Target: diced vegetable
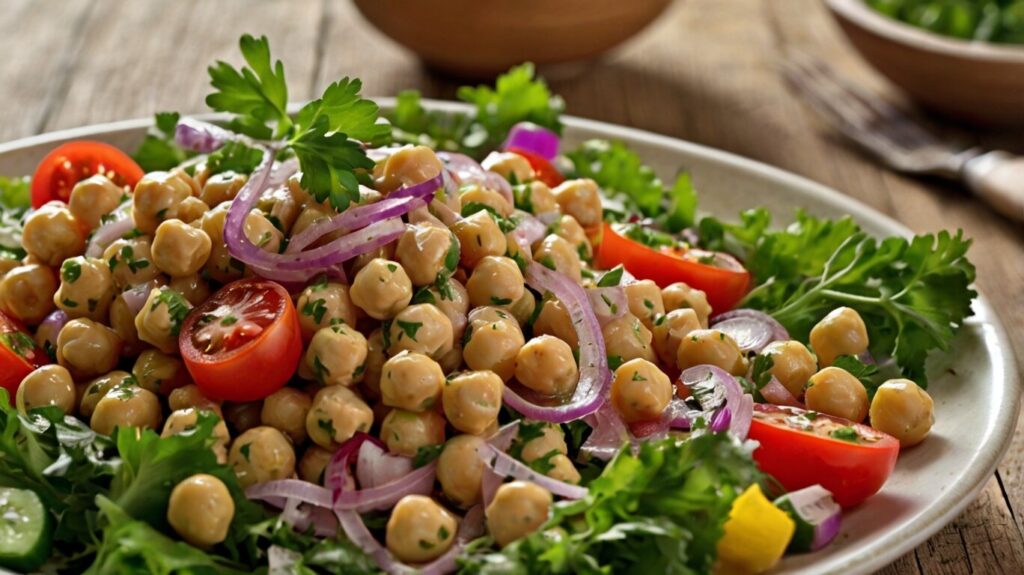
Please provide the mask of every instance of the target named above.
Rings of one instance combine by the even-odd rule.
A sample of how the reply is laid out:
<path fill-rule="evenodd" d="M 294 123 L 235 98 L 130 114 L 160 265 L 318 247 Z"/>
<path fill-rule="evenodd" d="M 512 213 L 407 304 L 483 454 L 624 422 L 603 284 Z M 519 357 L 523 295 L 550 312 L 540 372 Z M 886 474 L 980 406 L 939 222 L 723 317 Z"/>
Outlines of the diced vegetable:
<path fill-rule="evenodd" d="M 836 503 L 829 491 L 819 485 L 815 485 L 783 495 L 774 501 L 776 506 L 787 512 L 796 525 L 796 530 L 789 546 L 790 551 L 799 552 L 812 551 L 822 548 L 838 535 L 842 513 L 841 507 Z"/>
<path fill-rule="evenodd" d="M 51 533 L 52 529 L 51 517 L 40 499 L 33 491 L 13 488 L 0 488 L 0 566 L 26 571 L 36 570 L 49 556 L 52 545 Z"/>
<path fill-rule="evenodd" d="M 781 510 L 765 497 L 759 485 L 753 484 L 735 500 L 724 527 L 724 535 L 718 542 L 719 564 L 718 572 L 729 573 L 760 573 L 768 570 L 780 560 L 790 542 L 796 527 L 794 522 L 785 511 Z"/>

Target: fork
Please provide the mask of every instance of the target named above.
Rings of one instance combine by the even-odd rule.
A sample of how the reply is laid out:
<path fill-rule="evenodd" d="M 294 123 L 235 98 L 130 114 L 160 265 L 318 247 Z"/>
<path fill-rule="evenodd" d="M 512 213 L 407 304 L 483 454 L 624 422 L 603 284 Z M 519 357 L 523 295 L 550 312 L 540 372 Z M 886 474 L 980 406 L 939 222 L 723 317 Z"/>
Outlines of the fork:
<path fill-rule="evenodd" d="M 997 211 L 1018 222 L 1024 222 L 1024 158 L 1004 151 L 986 151 L 978 147 L 962 148 L 940 140 L 895 106 L 844 79 L 821 60 L 806 54 L 796 54 L 787 59 L 782 68 L 783 75 L 814 109 L 833 123 L 839 130 L 873 154 L 892 169 L 909 174 L 931 175 L 961 181 L 975 195 L 985 201 Z"/>

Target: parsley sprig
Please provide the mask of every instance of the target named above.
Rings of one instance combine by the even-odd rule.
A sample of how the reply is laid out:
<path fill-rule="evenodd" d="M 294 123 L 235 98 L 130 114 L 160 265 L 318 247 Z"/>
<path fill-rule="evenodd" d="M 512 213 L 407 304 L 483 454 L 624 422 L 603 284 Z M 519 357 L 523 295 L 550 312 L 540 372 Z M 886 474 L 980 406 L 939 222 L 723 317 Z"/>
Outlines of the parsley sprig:
<path fill-rule="evenodd" d="M 212 109 L 233 114 L 228 128 L 257 140 L 270 141 L 281 151 L 289 150 L 299 161 L 302 173 L 301 184 L 319 201 L 329 200 L 339 212 L 358 199 L 359 174 L 372 168 L 374 164 L 366 155 L 360 142 L 376 145 L 386 143 L 390 137 L 390 127 L 378 121 L 379 109 L 375 103 L 360 96 L 361 82 L 357 79 L 344 78 L 328 86 L 321 97 L 303 106 L 293 118 L 288 112 L 288 92 L 283 63 L 272 59 L 267 38 L 244 35 L 240 41 L 240 49 L 247 65 L 238 69 L 221 60 L 209 68 L 211 83 L 216 90 L 205 99 Z"/>

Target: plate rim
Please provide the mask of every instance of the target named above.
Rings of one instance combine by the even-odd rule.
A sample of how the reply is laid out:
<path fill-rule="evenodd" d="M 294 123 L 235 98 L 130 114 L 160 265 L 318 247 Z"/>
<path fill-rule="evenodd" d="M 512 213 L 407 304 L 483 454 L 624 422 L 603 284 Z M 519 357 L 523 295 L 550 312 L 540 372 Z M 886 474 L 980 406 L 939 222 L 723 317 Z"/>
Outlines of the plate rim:
<path fill-rule="evenodd" d="M 955 519 L 982 491 L 1004 457 L 1014 438 L 1021 402 L 1022 383 L 1006 330 L 983 293 L 979 291 L 974 307 L 975 315 L 969 323 L 979 323 L 991 329 L 996 345 L 987 340 L 985 346 L 997 373 L 1001 372 L 1008 393 L 992 421 L 992 432 L 999 440 L 998 450 L 988 450 L 984 465 L 971 468 L 967 474 L 970 487 L 945 491 L 941 498 L 942 504 L 925 507 L 928 516 L 919 520 L 920 526 L 904 537 L 883 537 L 853 552 L 827 572 L 857 573 L 874 571 L 887 565 L 918 546 Z M 656 146 L 673 149 L 687 155 L 703 157 L 715 163 L 774 180 L 795 191 L 821 197 L 861 222 L 874 221 L 905 236 L 912 236 L 913 232 L 901 222 L 833 188 L 793 172 L 717 148 L 641 129 L 563 114 L 562 119 L 567 128 L 604 134 L 611 139 L 644 141 Z M 55 145 L 60 142 L 106 135 L 110 136 L 147 129 L 153 125 L 153 118 L 136 118 L 52 131 L 0 143 L 0 156 L 27 148 Z M 444 100 L 422 99 L 428 109 L 450 113 L 467 112 L 473 108 L 468 104 Z M 396 99 L 392 97 L 372 97 L 384 109 L 393 108 Z M 224 118 L 223 114 L 203 113 L 190 116 L 202 119 Z M 301 103 L 289 105 L 289 111 L 297 110 Z"/>

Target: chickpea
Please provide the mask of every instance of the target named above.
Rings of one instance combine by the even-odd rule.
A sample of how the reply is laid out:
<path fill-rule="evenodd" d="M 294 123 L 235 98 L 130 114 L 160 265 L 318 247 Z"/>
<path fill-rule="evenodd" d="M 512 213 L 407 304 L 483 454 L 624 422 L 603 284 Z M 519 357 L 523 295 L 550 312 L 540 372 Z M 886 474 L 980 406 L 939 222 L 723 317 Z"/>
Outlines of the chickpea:
<path fill-rule="evenodd" d="M 389 352 L 395 354 L 404 351 L 421 353 L 436 359 L 441 357 L 452 349 L 453 340 L 451 324 L 446 315 L 436 307 L 430 304 L 416 304 L 407 307 L 396 315 L 388 330 Z"/>
<path fill-rule="evenodd" d="M 223 239 L 223 231 L 229 205 L 224 203 L 204 214 L 200 221 L 200 227 L 211 240 L 211 252 L 204 269 L 212 280 L 221 283 L 226 283 L 241 278 L 245 270 L 244 264 L 231 256 Z"/>
<path fill-rule="evenodd" d="M 554 234 L 548 234 L 533 251 L 534 260 L 567 276 L 577 283 L 582 282 L 582 265 L 579 254 L 575 248 L 566 239 Z"/>
<path fill-rule="evenodd" d="M 114 287 L 110 271 L 106 263 L 100 260 L 78 256 L 64 261 L 60 271 L 61 284 L 53 297 L 54 304 L 71 318 L 86 318 L 99 321 L 107 318 L 110 304 L 114 296 Z"/>
<path fill-rule="evenodd" d="M 535 531 L 547 521 L 553 500 L 552 494 L 544 488 L 532 483 L 518 480 L 500 486 L 486 511 L 486 518 L 488 530 L 498 544 L 503 547 Z"/>
<path fill-rule="evenodd" d="M 653 343 L 658 356 L 664 365 L 677 366 L 677 355 L 680 344 L 691 332 L 702 329 L 696 312 L 690 308 L 675 309 L 661 316 L 654 321 L 653 334 Z"/>
<path fill-rule="evenodd" d="M 219 414 L 223 411 L 220 401 L 214 400 L 206 397 L 194 383 L 190 383 L 174 389 L 168 395 L 168 406 L 173 411 L 191 408 L 195 408 L 201 410 L 209 410 Z M 231 417 L 225 414 L 227 422 L 234 423 Z"/>
<path fill-rule="evenodd" d="M 574 246 L 581 260 L 585 260 L 589 261 L 593 255 L 593 249 L 585 231 L 576 219 L 570 215 L 563 215 L 552 226 L 556 234 L 564 239 Z"/>
<path fill-rule="evenodd" d="M 466 285 L 471 305 L 476 306 L 494 305 L 499 306 L 511 305 L 522 297 L 525 291 L 523 275 L 515 262 L 511 258 L 495 256 L 485 256 L 479 260 Z"/>
<path fill-rule="evenodd" d="M 191 184 L 180 173 L 162 172 L 152 172 L 147 174 L 136 184 L 133 195 L 132 216 L 136 228 L 146 234 L 152 234 L 160 223 L 165 220 L 177 217 L 177 212 L 181 204 L 188 198 L 193 196 L 194 191 Z"/>
<path fill-rule="evenodd" d="M 54 201 L 45 204 L 29 215 L 25 222 L 22 232 L 22 245 L 28 254 L 39 263 L 52 267 L 60 266 L 64 260 L 83 253 L 86 239 L 81 224 L 63 202 Z"/>
<path fill-rule="evenodd" d="M 96 174 L 75 184 L 70 193 L 68 204 L 68 208 L 77 220 L 89 229 L 93 229 L 99 226 L 102 216 L 106 215 L 119 206 L 125 193 L 124 189 L 117 186 L 107 176 L 100 174 Z"/>
<path fill-rule="evenodd" d="M 421 495 L 405 495 L 395 506 L 387 523 L 385 539 L 388 550 L 401 561 L 412 563 L 423 563 L 438 558 L 450 549 L 455 541 L 457 522 L 455 517 L 429 497 Z"/>
<path fill-rule="evenodd" d="M 2 253 L 0 256 L 0 280 L 10 271 L 23 264 L 20 260 L 16 258 L 10 253 Z"/>
<path fill-rule="evenodd" d="M 829 367 L 839 356 L 846 355 L 855 356 L 866 351 L 869 344 L 865 323 L 858 313 L 850 307 L 840 307 L 832 311 L 812 328 L 809 340 L 811 347 L 817 355 L 818 363 L 821 367 Z"/>
<path fill-rule="evenodd" d="M 263 213 L 254 208 L 246 217 L 243 227 L 244 232 L 249 241 L 265 251 L 275 254 L 280 252 L 284 236 Z"/>
<path fill-rule="evenodd" d="M 501 398 L 504 386 L 500 377 L 489 371 L 472 371 L 462 373 L 447 381 L 442 394 L 442 402 L 445 415 L 453 427 L 461 432 L 479 435 L 495 424 L 502 404 Z"/>
<path fill-rule="evenodd" d="M 333 452 L 314 444 L 309 446 L 305 451 L 298 464 L 298 475 L 302 480 L 319 485 L 323 485 L 324 481 L 324 470 L 333 457 Z"/>
<path fill-rule="evenodd" d="M 222 407 L 225 419 L 227 422 L 236 433 L 240 433 L 259 426 L 262 424 L 261 417 L 262 405 L 262 401 L 254 401 L 250 402 L 226 402 Z"/>
<path fill-rule="evenodd" d="M 535 178 L 535 172 L 527 160 L 521 155 L 509 152 L 492 152 L 481 162 L 481 166 L 486 170 L 496 172 L 507 180 L 517 183 L 527 182 Z"/>
<path fill-rule="evenodd" d="M 436 411 L 432 410 L 417 412 L 394 408 L 385 416 L 381 425 L 380 435 L 382 440 L 386 443 L 389 452 L 411 457 L 416 455 L 417 451 L 423 447 L 442 444 L 445 440 L 445 418 Z"/>
<path fill-rule="evenodd" d="M 291 190 L 287 187 L 279 187 L 263 194 L 257 204 L 258 208 L 267 215 L 268 219 L 285 234 L 288 234 L 303 209 L 302 204 Z"/>
<path fill-rule="evenodd" d="M 54 308 L 54 296 L 58 287 L 57 277 L 50 268 L 37 264 L 28 264 L 13 268 L 0 278 L 0 310 L 9 315 L 29 325 L 39 324 Z"/>
<path fill-rule="evenodd" d="M 469 297 L 466 288 L 458 281 L 450 278 L 445 285 L 443 291 L 438 289 L 437 286 L 431 286 L 428 290 L 419 292 L 416 297 L 417 303 L 430 303 L 439 309 L 449 320 L 452 326 L 453 336 L 453 342 L 460 341 L 467 323 L 467 316 L 469 309 Z"/>
<path fill-rule="evenodd" d="M 522 332 L 517 323 L 510 321 L 498 321 L 473 329 L 464 347 L 463 354 L 465 362 L 473 370 L 489 370 L 495 373 L 504 381 L 510 380 L 514 374 L 517 355 L 525 342 Z"/>
<path fill-rule="evenodd" d="M 615 371 L 611 389 L 611 402 L 624 421 L 629 423 L 659 419 L 670 402 L 673 394 L 673 387 L 667 375 L 651 362 L 643 359 L 634 359 L 619 366 Z"/>
<path fill-rule="evenodd" d="M 212 244 L 210 237 L 202 230 L 191 226 L 177 219 L 171 219 L 163 222 L 157 227 L 151 247 L 153 262 L 158 269 L 174 277 L 190 276 L 196 274 L 205 264 L 210 255 Z"/>
<path fill-rule="evenodd" d="M 308 286 L 302 291 L 296 303 L 296 308 L 299 312 L 299 324 L 304 340 L 309 341 L 318 330 L 340 322 L 351 327 L 355 327 L 357 320 L 357 311 L 350 298 L 348 286 L 337 282 L 319 282 Z"/>
<path fill-rule="evenodd" d="M 499 323 L 504 322 L 514 327 L 518 327 L 517 321 L 507 308 L 492 306 L 483 306 L 474 308 L 468 315 L 467 318 L 470 329 L 480 329 L 488 326 L 492 323 Z"/>
<path fill-rule="evenodd" d="M 193 306 L 198 305 L 211 297 L 212 292 L 208 283 L 197 273 L 192 275 L 186 276 L 173 277 L 167 286 L 171 289 L 179 293 Z"/>
<path fill-rule="evenodd" d="M 868 414 L 869 408 L 867 393 L 862 383 L 850 373 L 840 368 L 832 367 L 826 367 L 812 376 L 809 381 L 805 393 L 805 402 L 808 409 L 858 422 L 863 421 Z"/>
<path fill-rule="evenodd" d="M 545 297 L 540 303 L 541 309 L 536 318 L 533 325 L 534 333 L 540 335 L 551 335 L 566 342 L 573 348 L 578 347 L 578 334 L 567 310 L 561 302 L 554 298 Z"/>
<path fill-rule="evenodd" d="M 397 150 L 382 162 L 378 163 L 374 170 L 376 189 L 386 194 L 405 186 L 411 186 L 431 179 L 440 174 L 444 166 L 433 150 L 426 146 L 414 146 Z"/>
<path fill-rule="evenodd" d="M 115 286 L 122 289 L 134 285 L 140 285 L 156 278 L 160 275 L 161 270 L 153 264 L 150 239 L 144 236 L 139 238 L 126 239 L 122 238 L 114 241 L 104 250 L 103 259 Z"/>
<path fill-rule="evenodd" d="M 905 379 L 893 379 L 885 382 L 877 389 L 869 409 L 871 426 L 898 439 L 902 448 L 916 445 L 925 439 L 934 423 L 933 401 L 927 392 L 912 381 Z"/>
<path fill-rule="evenodd" d="M 212 208 L 224 202 L 229 202 L 233 200 L 247 181 L 247 175 L 240 174 L 230 171 L 211 175 L 207 178 L 202 187 L 199 197 L 204 203 Z"/>
<path fill-rule="evenodd" d="M 486 443 L 484 439 L 475 435 L 464 434 L 455 436 L 447 441 L 438 459 L 437 470 L 437 477 L 443 492 L 447 498 L 461 508 L 467 508 L 481 501 L 482 497 L 481 489 L 484 463 L 481 455 Z"/>
<path fill-rule="evenodd" d="M 557 480 L 572 484 L 579 484 L 582 479 L 580 472 L 568 457 L 569 456 L 561 455 L 555 455 L 547 461 L 551 467 L 545 475 Z"/>
<path fill-rule="evenodd" d="M 533 180 L 533 181 L 516 185 L 513 189 L 513 194 L 515 201 L 515 207 L 525 211 L 536 215 L 558 211 L 559 207 L 551 190 L 547 185 L 539 180 Z"/>
<path fill-rule="evenodd" d="M 305 422 L 312 403 L 311 397 L 302 391 L 292 387 L 283 387 L 265 398 L 263 402 L 260 418 L 263 424 L 273 427 L 287 435 L 295 445 L 299 445 L 305 441 L 307 437 Z"/>
<path fill-rule="evenodd" d="M 76 398 L 79 403 L 79 415 L 87 420 L 92 416 L 99 401 L 111 390 L 118 387 L 135 385 L 130 373 L 118 370 L 92 380 L 81 387 L 81 391 L 75 390 L 82 395 Z"/>
<path fill-rule="evenodd" d="M 295 453 L 291 443 L 284 434 L 272 427 L 260 426 L 246 431 L 236 438 L 231 447 L 227 461 L 233 468 L 241 486 L 245 488 L 253 485 L 291 477 L 294 473 L 296 461 Z"/>
<path fill-rule="evenodd" d="M 552 191 L 563 213 L 570 215 L 576 219 L 580 225 L 587 228 L 595 226 L 602 222 L 603 210 L 597 184 L 593 180 L 587 179 L 566 180 Z"/>
<path fill-rule="evenodd" d="M 177 219 L 187 224 L 192 224 L 200 221 L 204 214 L 210 210 L 209 206 L 197 197 L 188 197 L 179 205 L 175 215 Z"/>
<path fill-rule="evenodd" d="M 375 259 L 395 260 L 397 242 L 393 242 L 374 249 L 362 254 L 351 260 L 348 267 L 349 273 L 349 277 L 353 277 L 368 264 Z"/>
<path fill-rule="evenodd" d="M 578 370 L 571 347 L 563 341 L 553 336 L 542 335 L 531 339 L 517 353 L 515 363 L 515 378 L 524 386 L 544 395 L 562 397 L 570 396 L 575 389 L 578 381 Z"/>
<path fill-rule="evenodd" d="M 656 361 L 655 351 L 652 344 L 653 340 L 653 335 L 636 316 L 627 313 L 606 323 L 602 330 L 608 356 L 616 356 L 625 361 L 639 358 L 651 361 Z"/>
<path fill-rule="evenodd" d="M 201 185 L 199 180 L 191 175 L 183 168 L 179 167 L 176 167 L 171 170 L 171 174 L 187 185 L 191 192 L 193 197 L 197 196 L 201 191 Z M 203 182 L 205 182 L 209 175 L 203 177 Z"/>
<path fill-rule="evenodd" d="M 399 239 L 396 251 L 397 258 L 414 286 L 424 286 L 434 283 L 440 271 L 445 268 L 448 254 L 452 247 L 452 236 L 448 229 L 434 225 L 420 224 L 409 224 Z"/>
<path fill-rule="evenodd" d="M 182 295 L 167 287 L 161 287 L 151 290 L 147 299 L 135 319 L 135 325 L 138 333 L 139 339 L 168 354 L 175 353 L 178 349 L 178 337 L 181 325 L 192 306 Z"/>
<path fill-rule="evenodd" d="M 804 387 L 810 378 L 817 370 L 817 364 L 814 357 L 805 345 L 797 341 L 775 341 L 766 346 L 762 353 L 772 359 L 773 364 L 769 371 L 794 397 L 798 398 L 802 395 Z"/>
<path fill-rule="evenodd" d="M 162 420 L 162 411 L 158 397 L 151 392 L 133 385 L 121 385 L 109 390 L 97 403 L 94 411 L 90 420 L 90 425 L 93 430 L 102 435 L 111 435 L 116 427 L 129 427 L 155 429 L 159 427 Z"/>
<path fill-rule="evenodd" d="M 296 237 L 306 230 L 331 218 L 337 215 L 333 209 L 317 204 L 309 204 L 299 214 L 294 223 L 291 229 L 291 236 Z M 344 230 L 338 230 L 324 235 L 319 238 L 310 245 L 313 247 L 320 247 L 344 235 Z"/>
<path fill-rule="evenodd" d="M 449 352 L 437 360 L 442 369 L 446 373 L 452 373 L 460 369 L 464 362 L 463 359 L 463 349 L 461 342 L 457 342 Z"/>
<path fill-rule="evenodd" d="M 16 394 L 16 404 L 18 411 L 24 414 L 35 408 L 47 406 L 56 406 L 65 414 L 73 414 L 75 410 L 76 390 L 71 375 L 68 370 L 58 365 L 51 364 L 40 367 L 31 372 L 21 381 Z"/>
<path fill-rule="evenodd" d="M 346 387 L 334 385 L 325 387 L 316 393 L 306 419 L 306 429 L 311 440 L 322 447 L 329 449 L 336 449 L 338 444 L 350 439 L 357 431 L 369 432 L 374 420 L 373 411 L 362 399 Z"/>
<path fill-rule="evenodd" d="M 530 463 L 553 454 L 567 455 L 568 449 L 560 425 L 543 422 L 529 422 L 523 421 L 519 425 L 538 427 L 540 435 L 532 436 L 523 444 L 522 433 L 515 439 L 515 443 L 522 443 L 521 454 L 523 461 Z"/>
<path fill-rule="evenodd" d="M 119 336 L 108 327 L 88 319 L 75 319 L 67 322 L 60 332 L 57 339 L 57 362 L 68 369 L 76 379 L 90 378 L 111 371 L 117 363 L 122 343 Z"/>
<path fill-rule="evenodd" d="M 366 339 L 360 332 L 343 324 L 336 325 L 318 330 L 311 340 L 305 355 L 305 364 L 317 381 L 325 385 L 336 385 L 351 386 L 362 378 L 368 348 Z"/>
<path fill-rule="evenodd" d="M 367 358 L 365 362 L 364 374 L 361 386 L 368 398 L 375 399 L 380 399 L 381 395 L 380 383 L 382 374 L 383 366 L 387 359 L 387 356 L 384 344 L 383 332 L 381 327 L 373 330 L 367 338 Z"/>
<path fill-rule="evenodd" d="M 677 353 L 677 366 L 681 371 L 697 365 L 707 364 L 716 366 L 736 376 L 745 374 L 747 367 L 747 363 L 735 340 L 726 334 L 717 330 L 700 329 L 692 331 L 681 340 Z"/>
<path fill-rule="evenodd" d="M 460 249 L 460 263 L 467 268 L 473 268 L 484 256 L 503 256 L 507 250 L 507 242 L 506 237 L 490 214 L 486 211 L 482 210 L 458 221 L 451 228 L 459 241 Z"/>
<path fill-rule="evenodd" d="M 144 346 L 139 339 L 134 322 L 136 316 L 128 306 L 122 294 L 120 294 L 115 296 L 110 305 L 108 318 L 109 326 L 121 339 L 123 344 L 121 352 L 122 357 L 133 357 L 138 355 Z"/>
<path fill-rule="evenodd" d="M 423 411 L 432 408 L 440 399 L 445 380 L 444 373 L 438 363 L 424 354 L 403 351 L 386 361 L 383 365 L 380 386 L 382 400 L 385 405 L 415 412 Z"/>
<path fill-rule="evenodd" d="M 168 437 L 195 429 L 198 423 L 200 411 L 192 407 L 174 411 L 168 416 L 161 433 L 161 437 Z M 227 462 L 228 446 L 230 436 L 225 422 L 221 419 L 220 414 L 212 411 L 203 411 L 203 413 L 210 413 L 217 417 L 217 421 L 213 429 L 213 435 L 217 440 L 211 448 L 219 463 L 223 464 Z"/>
<path fill-rule="evenodd" d="M 395 262 L 383 259 L 374 259 L 357 273 L 351 285 L 349 295 L 353 303 L 374 319 L 382 320 L 391 319 L 410 304 L 412 293 L 412 283 L 402 266 Z"/>
<path fill-rule="evenodd" d="M 506 217 L 510 216 L 513 210 L 513 206 L 505 196 L 498 192 L 488 188 L 483 187 L 477 184 L 471 184 L 462 188 L 459 194 L 459 198 L 462 206 L 469 206 L 475 204 L 483 206 L 492 209 L 501 216 Z"/>
<path fill-rule="evenodd" d="M 204 548 L 223 542 L 226 538 L 235 513 L 234 502 L 230 493 L 222 481 L 214 476 L 206 474 L 195 474 L 178 483 L 172 491 L 169 500 L 167 514 L 167 521 L 181 538 L 193 545 Z"/>
<path fill-rule="evenodd" d="M 665 310 L 669 312 L 678 309 L 690 308 L 694 310 L 702 328 L 707 329 L 708 321 L 712 310 L 704 291 L 689 287 L 686 283 L 678 282 L 665 287 L 661 292 Z"/>
<path fill-rule="evenodd" d="M 630 313 L 638 317 L 647 328 L 653 331 L 655 320 L 660 316 L 665 314 L 665 309 L 660 288 L 651 280 L 640 280 L 625 286 L 625 292 Z"/>

